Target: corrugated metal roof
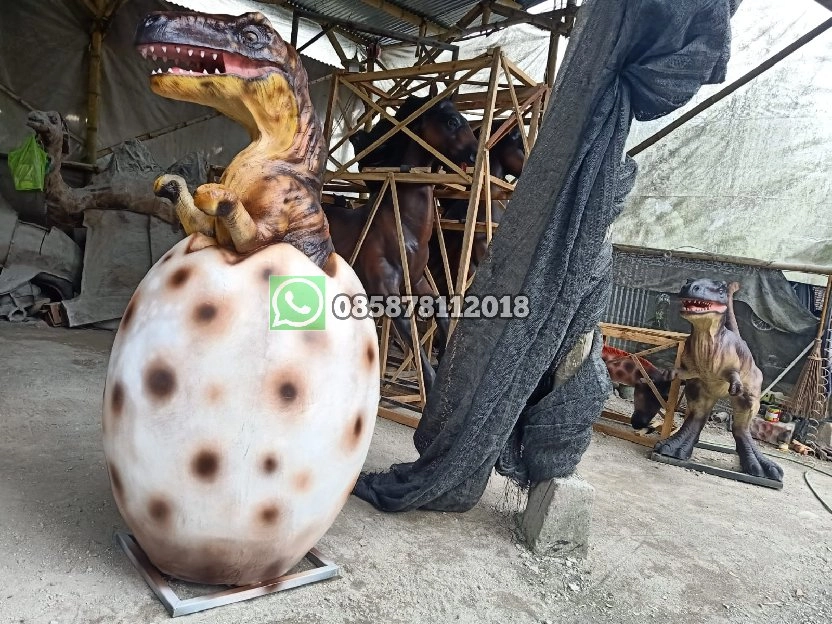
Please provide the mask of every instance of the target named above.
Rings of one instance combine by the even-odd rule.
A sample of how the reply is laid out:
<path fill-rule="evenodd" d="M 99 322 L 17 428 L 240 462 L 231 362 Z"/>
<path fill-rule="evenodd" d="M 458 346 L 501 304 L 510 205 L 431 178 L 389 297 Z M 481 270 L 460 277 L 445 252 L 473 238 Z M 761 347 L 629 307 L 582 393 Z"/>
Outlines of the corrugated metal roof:
<path fill-rule="evenodd" d="M 399 39 L 378 34 L 361 33 L 360 24 L 383 31 L 416 37 L 420 35 L 420 27 L 414 20 L 394 15 L 396 8 L 402 9 L 411 15 L 427 18 L 429 27 L 427 37 L 438 30 L 450 29 L 482 0 L 379 0 L 373 1 L 350 0 L 168 0 L 195 11 L 240 13 L 249 10 L 259 10 L 268 16 L 282 32 L 291 30 L 291 15 L 293 11 L 314 14 L 314 20 L 322 21 L 327 18 L 356 23 L 356 28 L 340 27 L 342 31 L 347 31 L 359 44 L 377 41 L 383 46 L 399 43 Z M 319 38 L 308 46 L 303 46 L 321 31 L 320 27 L 303 17 L 299 22 L 298 45 L 303 47 L 302 54 L 333 66 L 340 66 L 340 61 L 326 38 Z M 567 0 L 515 0 L 518 6 L 530 7 L 544 3 L 547 9 L 566 6 Z M 356 55 L 355 43 L 347 43 L 343 36 L 338 35 L 349 59 Z M 488 23 L 496 24 L 507 19 L 492 10 Z M 479 16 L 471 26 L 480 26 L 483 20 Z M 373 4 L 387 5 L 388 11 Z"/>
<path fill-rule="evenodd" d="M 404 19 L 373 5 L 359 0 L 348 1 L 340 0 L 290 0 L 280 4 L 286 10 L 297 9 L 340 20 L 348 20 L 376 28 L 412 36 L 419 36 L 420 32 L 419 25 L 410 20 Z M 435 32 L 437 26 L 443 30 L 452 28 L 464 16 L 480 3 L 480 0 L 383 0 L 394 12 L 397 7 L 417 16 L 425 18 L 431 27 L 430 31 Z M 369 35 L 356 30 L 353 34 L 369 40 L 377 40 L 383 45 L 399 42 L 395 38 L 381 36 Z M 488 24 L 496 24 L 505 20 L 503 16 L 492 10 L 488 19 Z M 546 0 L 523 0 L 516 3 L 524 8 L 540 4 Z M 559 8 L 566 4 L 566 0 L 555 0 L 555 6 Z M 473 25 L 479 25 L 483 22 L 479 17 Z"/>

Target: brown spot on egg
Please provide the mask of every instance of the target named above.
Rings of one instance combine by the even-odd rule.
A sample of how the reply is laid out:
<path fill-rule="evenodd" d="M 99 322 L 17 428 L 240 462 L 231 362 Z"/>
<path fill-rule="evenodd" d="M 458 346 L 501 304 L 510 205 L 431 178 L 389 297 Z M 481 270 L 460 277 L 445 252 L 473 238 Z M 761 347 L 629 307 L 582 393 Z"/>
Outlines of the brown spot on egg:
<path fill-rule="evenodd" d="M 636 368 L 636 365 L 630 360 L 628 360 L 623 363 L 623 366 L 627 373 L 631 374 L 635 372 Z"/>
<path fill-rule="evenodd" d="M 193 457 L 191 463 L 191 470 L 194 475 L 202 481 L 210 482 L 215 481 L 220 469 L 220 455 L 213 449 L 206 448 L 197 452 Z"/>
<path fill-rule="evenodd" d="M 170 251 L 164 255 L 160 260 L 159 264 L 163 264 L 169 261 L 173 256 L 173 252 Z"/>
<path fill-rule="evenodd" d="M 215 404 L 219 403 L 222 398 L 224 394 L 223 388 L 218 384 L 212 384 L 207 387 L 206 393 L 206 397 L 207 401 L 211 404 Z"/>
<path fill-rule="evenodd" d="M 272 268 L 273 267 L 265 267 L 261 269 L 261 276 L 263 280 L 269 284 L 271 275 L 275 275 L 276 274 Z"/>
<path fill-rule="evenodd" d="M 202 302 L 195 307 L 193 314 L 193 320 L 198 324 L 202 325 L 210 323 L 217 317 L 218 311 L 217 307 L 215 304 L 208 302 Z"/>
<path fill-rule="evenodd" d="M 170 522 L 172 514 L 172 508 L 169 502 L 164 498 L 160 496 L 153 496 L 148 503 L 148 511 L 150 516 L 157 524 L 164 525 L 168 524 Z"/>
<path fill-rule="evenodd" d="M 372 341 L 367 344 L 365 351 L 365 361 L 368 368 L 372 368 L 375 364 L 376 360 L 377 347 L 377 343 L 374 341 Z"/>
<path fill-rule="evenodd" d="M 325 331 L 307 330 L 302 332 L 302 341 L 311 348 L 321 349 L 325 349 L 328 343 L 327 335 Z"/>
<path fill-rule="evenodd" d="M 292 487 L 298 492 L 306 492 L 311 488 L 312 482 L 312 476 L 310 470 L 306 470 L 295 473 L 292 479 Z"/>
<path fill-rule="evenodd" d="M 191 276 L 193 271 L 190 267 L 181 267 L 172 274 L 168 280 L 168 286 L 174 289 L 178 289 L 184 286 Z"/>
<path fill-rule="evenodd" d="M 273 474 L 279 468 L 279 463 L 276 456 L 272 453 L 267 453 L 263 458 L 261 462 L 261 467 L 264 473 L 269 474 Z"/>
<path fill-rule="evenodd" d="M 362 412 L 359 411 L 355 416 L 345 432 L 342 441 L 342 447 L 348 452 L 353 452 L 357 447 L 361 438 L 365 425 L 365 418 Z"/>
<path fill-rule="evenodd" d="M 123 410 L 125 399 L 125 392 L 123 384 L 118 381 L 114 383 L 110 401 L 111 412 L 114 417 L 120 417 Z"/>
<path fill-rule="evenodd" d="M 157 359 L 147 367 L 144 377 L 144 386 L 147 393 L 157 400 L 165 400 L 170 398 L 176 388 L 176 377 L 171 367 L 162 361 Z"/>
<path fill-rule="evenodd" d="M 257 516 L 260 524 L 267 527 L 275 525 L 278 521 L 280 517 L 280 511 L 278 506 L 273 503 L 269 503 L 260 507 Z"/>
<path fill-rule="evenodd" d="M 303 383 L 303 379 L 299 372 L 292 368 L 286 367 L 272 374 L 268 379 L 266 387 L 268 393 L 266 398 L 275 411 L 282 415 L 292 417 L 300 414 L 304 405 L 307 391 Z"/>
<path fill-rule="evenodd" d="M 285 402 L 290 403 L 296 400 L 298 395 L 298 388 L 292 381 L 286 381 L 279 384 L 278 391 L 278 395 L 281 400 Z"/>

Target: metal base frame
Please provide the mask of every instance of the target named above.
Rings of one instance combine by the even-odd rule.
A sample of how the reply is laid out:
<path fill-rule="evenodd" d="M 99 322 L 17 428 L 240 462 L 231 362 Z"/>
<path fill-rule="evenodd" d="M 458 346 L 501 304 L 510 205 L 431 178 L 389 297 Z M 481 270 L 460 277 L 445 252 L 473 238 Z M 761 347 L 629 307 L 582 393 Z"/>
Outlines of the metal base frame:
<path fill-rule="evenodd" d="M 171 617 L 186 615 L 286 590 L 340 576 L 340 566 L 324 558 L 316 548 L 311 549 L 305 558 L 316 567 L 302 572 L 287 575 L 274 579 L 228 589 L 184 600 L 179 598 L 160 571 L 152 564 L 133 536 L 125 532 L 117 531 L 114 536 L 114 541 L 122 549 L 168 612 Z"/>
<path fill-rule="evenodd" d="M 734 470 L 721 468 L 707 464 L 686 460 L 681 460 L 651 452 L 649 458 L 654 461 L 710 474 L 724 478 L 779 490 L 783 489 L 783 483 L 777 480 L 754 476 Z M 719 445 L 702 442 L 696 442 L 695 448 L 730 454 L 736 454 L 735 449 Z"/>

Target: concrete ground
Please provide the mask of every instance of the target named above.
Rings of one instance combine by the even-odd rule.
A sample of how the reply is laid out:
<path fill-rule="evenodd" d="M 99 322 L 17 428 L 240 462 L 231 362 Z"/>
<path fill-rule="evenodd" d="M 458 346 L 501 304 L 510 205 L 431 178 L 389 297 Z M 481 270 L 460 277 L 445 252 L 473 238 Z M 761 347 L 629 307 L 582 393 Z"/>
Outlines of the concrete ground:
<path fill-rule="evenodd" d="M 832 518 L 802 480 L 805 466 L 782 460 L 786 475 L 782 492 L 756 487 L 648 461 L 646 448 L 596 433 L 578 471 L 597 489 L 589 557 L 582 561 L 532 556 L 518 542 L 504 480 L 495 476 L 479 506 L 464 515 L 429 512 L 382 514 L 354 496 L 318 547 L 343 567 L 342 578 L 185 617 L 183 623 L 461 623 L 744 622 L 820 623 L 832 621 Z M 162 623 L 171 619 L 120 550 L 112 545 L 113 530 L 124 527 L 112 501 L 100 443 L 101 396 L 112 333 L 104 331 L 55 329 L 41 326 L 0 324 L 0 502 L 0 623 Z M 366 467 L 373 470 L 416 457 L 409 428 L 379 419 Z M 813 471 L 810 477 L 828 500 L 832 500 L 832 478 Z"/>

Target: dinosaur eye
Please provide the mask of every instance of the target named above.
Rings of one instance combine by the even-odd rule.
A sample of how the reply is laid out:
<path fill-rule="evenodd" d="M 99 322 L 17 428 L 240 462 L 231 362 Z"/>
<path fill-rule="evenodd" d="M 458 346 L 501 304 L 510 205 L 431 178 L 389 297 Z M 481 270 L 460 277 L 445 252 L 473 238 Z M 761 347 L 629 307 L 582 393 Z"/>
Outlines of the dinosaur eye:
<path fill-rule="evenodd" d="M 261 30 L 254 26 L 246 26 L 241 32 L 241 38 L 246 44 L 253 45 L 257 44 L 261 42 L 262 34 Z"/>
<path fill-rule="evenodd" d="M 456 117 L 452 117 L 448 119 L 447 124 L 448 128 L 453 131 L 457 129 L 460 125 L 460 120 Z"/>

